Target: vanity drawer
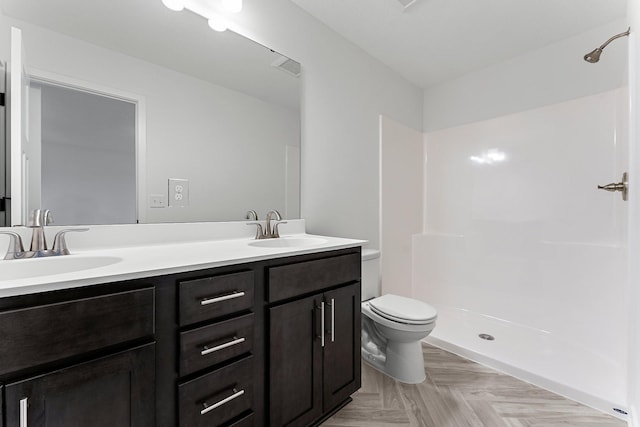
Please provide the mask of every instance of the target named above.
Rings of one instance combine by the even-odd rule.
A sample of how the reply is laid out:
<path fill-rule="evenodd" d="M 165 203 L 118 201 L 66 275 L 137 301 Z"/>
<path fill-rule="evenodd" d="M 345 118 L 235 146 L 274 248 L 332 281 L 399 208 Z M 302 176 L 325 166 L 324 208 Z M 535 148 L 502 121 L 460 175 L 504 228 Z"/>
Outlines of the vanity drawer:
<path fill-rule="evenodd" d="M 253 307 L 254 281 L 253 271 L 246 271 L 215 276 L 194 280 L 179 282 L 179 303 L 180 325 L 186 325 L 222 316 L 249 309 Z"/>
<path fill-rule="evenodd" d="M 0 336 L 3 342 L 11 345 L 0 345 L 0 375 L 43 364 L 141 338 L 154 335 L 154 288 L 136 290 L 19 309 L 0 312 Z"/>
<path fill-rule="evenodd" d="M 251 351 L 253 346 L 254 314 L 248 314 L 243 316 L 180 333 L 180 375 L 184 376 L 197 371 Z"/>
<path fill-rule="evenodd" d="M 360 280 L 361 268 L 361 256 L 359 252 L 345 255 L 268 268 L 268 301 L 273 302 L 309 293 L 317 292 L 329 287 Z"/>
<path fill-rule="evenodd" d="M 251 409 L 253 405 L 253 386 L 252 382 L 253 370 L 253 357 L 251 356 L 230 365 L 180 385 L 178 390 L 179 400 L 179 414 L 180 426 L 192 427 L 221 425 Z"/>

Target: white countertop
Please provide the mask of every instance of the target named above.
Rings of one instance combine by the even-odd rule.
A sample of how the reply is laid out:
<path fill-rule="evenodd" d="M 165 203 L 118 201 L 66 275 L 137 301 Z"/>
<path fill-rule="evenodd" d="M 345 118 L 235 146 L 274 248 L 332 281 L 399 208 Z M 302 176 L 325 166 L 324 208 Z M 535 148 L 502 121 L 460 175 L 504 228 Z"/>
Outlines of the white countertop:
<path fill-rule="evenodd" d="M 127 280 L 170 274 L 270 259 L 362 246 L 367 241 L 361 240 L 299 234 L 282 235 L 282 239 L 318 238 L 323 240 L 307 246 L 274 248 L 256 247 L 249 245 L 254 239 L 248 237 L 193 241 L 118 247 L 107 247 L 103 249 L 82 249 L 73 251 L 72 255 L 22 260 L 0 260 L 0 297 L 4 297 Z M 81 265 L 84 269 L 76 269 Z"/>

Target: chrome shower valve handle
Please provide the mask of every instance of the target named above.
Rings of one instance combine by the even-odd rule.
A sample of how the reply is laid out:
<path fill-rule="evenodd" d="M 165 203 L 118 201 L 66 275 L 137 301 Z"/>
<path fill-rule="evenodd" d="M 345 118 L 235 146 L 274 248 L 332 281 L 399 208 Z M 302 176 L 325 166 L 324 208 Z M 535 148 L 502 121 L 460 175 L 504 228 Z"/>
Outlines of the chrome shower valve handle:
<path fill-rule="evenodd" d="M 621 192 L 622 198 L 624 201 L 628 201 L 628 175 L 626 171 L 622 177 L 621 182 L 607 184 L 602 186 L 598 185 L 597 188 L 603 190 L 611 192 Z"/>

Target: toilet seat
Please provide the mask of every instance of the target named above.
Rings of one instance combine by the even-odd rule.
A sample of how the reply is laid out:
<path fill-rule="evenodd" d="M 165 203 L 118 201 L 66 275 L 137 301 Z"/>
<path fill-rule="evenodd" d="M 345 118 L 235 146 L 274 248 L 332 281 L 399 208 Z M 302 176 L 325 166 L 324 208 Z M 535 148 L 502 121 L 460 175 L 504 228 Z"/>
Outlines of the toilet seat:
<path fill-rule="evenodd" d="M 369 301 L 368 302 L 371 309 L 377 315 L 392 321 L 412 325 L 426 325 L 434 322 L 437 316 L 437 311 L 430 305 L 414 299 L 391 294 L 387 294 Z"/>

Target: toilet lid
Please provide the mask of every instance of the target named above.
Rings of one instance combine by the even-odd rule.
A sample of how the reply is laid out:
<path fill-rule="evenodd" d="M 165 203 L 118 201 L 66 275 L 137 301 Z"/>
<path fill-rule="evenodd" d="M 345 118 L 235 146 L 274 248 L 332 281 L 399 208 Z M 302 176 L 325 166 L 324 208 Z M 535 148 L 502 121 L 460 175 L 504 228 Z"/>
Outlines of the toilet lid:
<path fill-rule="evenodd" d="M 399 322 L 411 324 L 424 324 L 432 322 L 437 316 L 437 311 L 430 305 L 414 299 L 391 294 L 387 294 L 369 301 L 369 305 L 373 311 L 382 316 Z"/>

